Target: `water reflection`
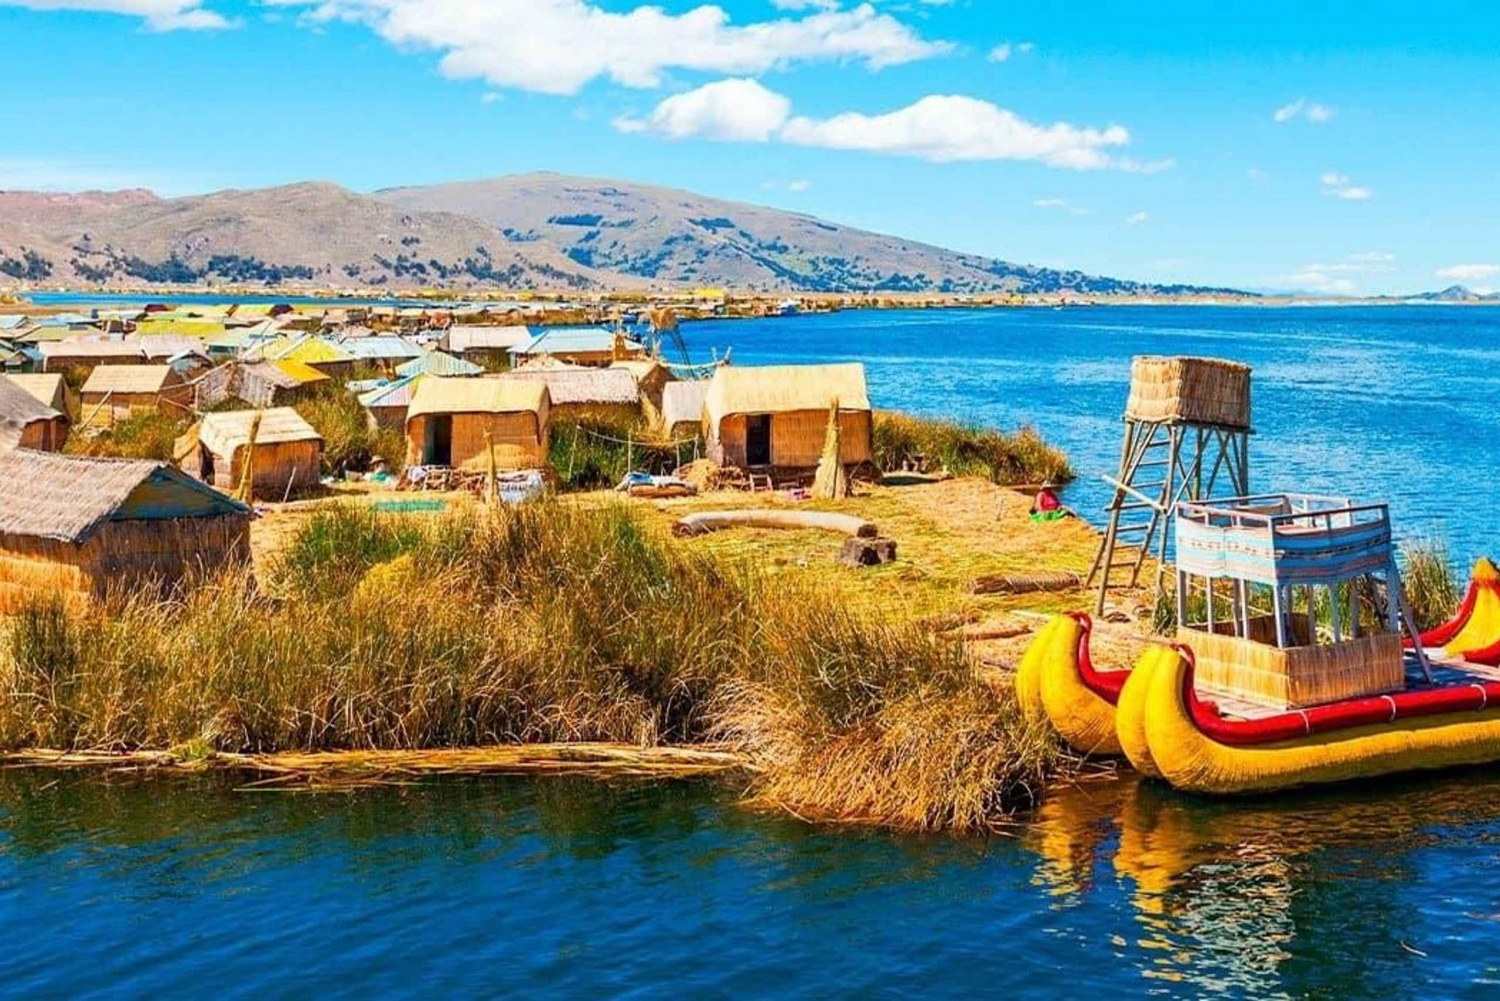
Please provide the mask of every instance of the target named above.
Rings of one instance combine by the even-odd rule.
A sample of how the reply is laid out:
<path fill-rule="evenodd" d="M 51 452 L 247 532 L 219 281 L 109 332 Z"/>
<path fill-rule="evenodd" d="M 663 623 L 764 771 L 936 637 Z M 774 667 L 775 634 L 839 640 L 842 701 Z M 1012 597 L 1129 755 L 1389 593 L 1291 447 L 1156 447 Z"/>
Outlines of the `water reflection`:
<path fill-rule="evenodd" d="M 1477 986 L 1491 981 L 1496 970 L 1475 951 L 1495 941 L 1495 907 L 1457 914 L 1447 906 L 1461 886 L 1476 900 L 1492 900 L 1500 882 L 1493 845 L 1500 834 L 1500 777 L 1482 771 L 1435 777 L 1422 776 L 1334 791 L 1235 801 L 1206 801 L 1181 796 L 1153 783 L 1130 779 L 1067 791 L 1046 805 L 1024 843 L 1039 855 L 1035 878 L 1049 893 L 1078 905 L 1111 876 L 1128 900 L 1136 934 L 1116 933 L 1117 954 L 1143 977 L 1183 985 L 1192 993 L 1300 993 L 1291 984 L 1328 986 L 1344 996 L 1384 996 L 1402 981 L 1426 979 L 1436 969 L 1453 982 Z"/>

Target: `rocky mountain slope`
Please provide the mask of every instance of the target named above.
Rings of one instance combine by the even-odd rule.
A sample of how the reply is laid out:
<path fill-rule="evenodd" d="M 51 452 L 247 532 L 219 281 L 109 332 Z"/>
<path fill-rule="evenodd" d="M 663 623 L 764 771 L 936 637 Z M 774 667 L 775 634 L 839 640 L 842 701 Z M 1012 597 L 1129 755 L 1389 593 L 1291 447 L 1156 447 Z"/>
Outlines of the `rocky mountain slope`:
<path fill-rule="evenodd" d="M 0 282 L 84 286 L 215 283 L 317 286 L 563 288 L 720 286 L 768 291 L 981 292 L 1076 292 L 1095 295 L 1206 291 L 1186 286 L 1155 286 L 986 258 L 861 230 L 800 214 L 646 185 L 544 173 L 434 186 L 387 189 L 366 196 L 322 182 L 167 199 L 142 190 L 68 195 L 0 191 Z"/>
<path fill-rule="evenodd" d="M 617 284 L 612 276 L 599 275 L 544 243 L 516 244 L 483 221 L 467 216 L 406 210 L 323 182 L 162 200 L 144 191 L 60 196 L 21 192 L 0 192 L 0 280 L 99 285 L 199 282 L 377 286 L 478 285 L 588 289 Z"/>

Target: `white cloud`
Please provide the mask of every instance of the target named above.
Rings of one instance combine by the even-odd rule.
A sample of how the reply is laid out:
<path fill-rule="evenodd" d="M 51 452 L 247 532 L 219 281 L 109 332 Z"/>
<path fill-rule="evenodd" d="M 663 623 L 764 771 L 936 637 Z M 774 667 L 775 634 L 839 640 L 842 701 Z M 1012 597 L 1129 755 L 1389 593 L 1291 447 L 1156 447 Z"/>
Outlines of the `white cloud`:
<path fill-rule="evenodd" d="M 1361 290 L 1357 280 L 1358 276 L 1391 274 L 1397 270 L 1394 265 L 1395 255 L 1384 252 L 1371 251 L 1351 254 L 1342 260 L 1329 263 L 1315 263 L 1304 265 L 1293 274 L 1280 280 L 1299 288 L 1335 294 L 1354 294 Z"/>
<path fill-rule="evenodd" d="M 1276 109 L 1273 113 L 1273 119 L 1275 122 L 1282 123 L 1289 121 L 1302 111 L 1306 103 L 1305 99 L 1300 98 Z"/>
<path fill-rule="evenodd" d="M 791 108 L 791 100 L 750 79 L 727 79 L 667 98 L 660 102 L 644 121 L 627 116 L 615 119 L 614 124 L 618 130 L 631 133 L 648 132 L 671 139 L 696 137 L 723 141 L 766 142 L 787 123 Z"/>
<path fill-rule="evenodd" d="M 1070 214 L 1076 216 L 1088 215 L 1092 213 L 1090 209 L 1072 204 L 1067 199 L 1059 198 L 1039 198 L 1033 200 L 1033 205 L 1039 208 L 1065 210 Z"/>
<path fill-rule="evenodd" d="M 1256 182 L 1264 179 L 1266 175 L 1264 171 L 1259 168 L 1252 166 L 1247 169 L 1247 176 L 1251 181 Z"/>
<path fill-rule="evenodd" d="M 1361 201 L 1371 199 L 1375 193 L 1368 187 L 1353 185 L 1347 175 L 1331 171 L 1320 174 L 1320 180 L 1324 194 L 1350 201 Z"/>
<path fill-rule="evenodd" d="M 480 98 L 481 103 L 486 104 L 492 104 L 503 100 L 504 96 L 501 92 L 490 91 L 482 94 Z"/>
<path fill-rule="evenodd" d="M 765 142 L 773 138 L 794 145 L 910 156 L 938 163 L 961 161 L 1028 160 L 1071 170 L 1110 169 L 1151 175 L 1174 165 L 1171 159 L 1147 162 L 1109 156 L 1108 149 L 1129 142 L 1129 131 L 1115 124 L 1102 129 L 1076 127 L 1066 122 L 1037 126 L 991 103 L 967 97 L 934 95 L 891 113 L 871 116 L 853 111 L 822 120 L 791 116 L 791 100 L 751 79 L 730 79 L 711 84 L 664 99 L 643 119 L 628 114 L 615 119 L 614 126 L 622 132 L 655 134 L 674 139 L 697 137 L 724 141 Z"/>
<path fill-rule="evenodd" d="M 1149 219 L 1149 214 L 1145 211 L 1137 211 L 1126 218 L 1127 225 L 1136 225 L 1144 222 Z"/>
<path fill-rule="evenodd" d="M 216 12 L 203 8 L 200 0 L 0 0 L 0 6 L 17 6 L 40 11 L 71 10 L 126 15 L 142 18 L 147 28 L 153 31 L 196 30 L 215 30 L 231 28 L 238 25 Z"/>
<path fill-rule="evenodd" d="M 804 179 L 799 179 L 793 181 L 788 184 L 788 190 L 795 193 L 801 193 L 807 191 L 811 186 L 811 182 Z"/>
<path fill-rule="evenodd" d="M 1272 117 L 1276 123 L 1285 123 L 1301 116 L 1311 123 L 1320 124 L 1330 121 L 1338 113 L 1334 107 L 1299 98 L 1274 110 Z"/>
<path fill-rule="evenodd" d="M 1046 126 L 1035 125 L 992 103 L 956 95 L 931 95 L 897 111 L 875 116 L 850 111 L 821 121 L 803 117 L 792 118 L 781 133 L 784 140 L 797 145 L 876 152 L 920 158 L 932 162 L 1007 160 L 1034 160 L 1056 167 L 1084 170 L 1118 166 L 1105 150 L 1130 142 L 1128 130 L 1115 124 L 1102 129 L 1076 127 L 1064 121 Z"/>
<path fill-rule="evenodd" d="M 776 9 L 786 11 L 802 11 L 811 9 L 826 11 L 837 10 L 840 5 L 840 0 L 771 0 L 771 6 Z"/>
<path fill-rule="evenodd" d="M 1007 41 L 999 44 L 990 50 L 987 57 L 990 62 L 1001 63 L 1008 61 L 1014 55 L 1024 55 L 1033 51 L 1034 44 L 1030 42 L 1011 43 Z"/>
<path fill-rule="evenodd" d="M 1455 265 L 1439 269 L 1435 273 L 1436 277 L 1458 281 L 1474 281 L 1500 277 L 1500 265 L 1485 263 L 1472 263 Z"/>
<path fill-rule="evenodd" d="M 866 2 L 847 10 L 822 9 L 808 15 L 734 25 L 723 8 L 708 3 L 674 15 L 660 6 L 643 5 L 621 12 L 609 11 L 587 0 L 265 0 L 266 4 L 304 9 L 304 20 L 315 24 L 338 20 L 366 24 L 393 45 L 441 51 L 440 70 L 450 78 L 480 78 L 495 86 L 559 95 L 571 95 L 601 76 L 632 89 L 658 87 L 670 69 L 752 75 L 796 63 L 826 61 L 857 62 L 875 70 L 953 52 L 952 43 L 926 40 L 901 21 Z"/>

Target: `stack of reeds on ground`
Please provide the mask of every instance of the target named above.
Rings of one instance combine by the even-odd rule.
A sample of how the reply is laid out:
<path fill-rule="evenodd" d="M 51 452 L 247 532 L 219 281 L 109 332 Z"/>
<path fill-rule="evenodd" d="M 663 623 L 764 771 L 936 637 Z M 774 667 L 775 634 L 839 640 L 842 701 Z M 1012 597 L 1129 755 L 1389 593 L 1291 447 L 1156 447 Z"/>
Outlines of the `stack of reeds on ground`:
<path fill-rule="evenodd" d="M 44 601 L 30 604 L 0 634 L 0 749 L 165 749 L 186 745 L 227 753 L 339 750 L 405 750 L 591 741 L 642 746 L 727 744 L 752 762 L 754 793 L 803 815 L 920 828 L 989 826 L 1036 799 L 1061 762 L 1050 734 L 1022 719 L 1011 691 L 993 689 L 957 645 L 910 623 L 888 622 L 851 608 L 812 577 L 768 586 L 746 568 L 714 563 L 649 530 L 624 506 L 590 508 L 547 502 L 496 511 L 465 508 L 425 522 L 346 506 L 316 514 L 264 581 L 253 583 L 243 570 L 225 573 L 170 603 L 137 595 L 79 609 Z"/>

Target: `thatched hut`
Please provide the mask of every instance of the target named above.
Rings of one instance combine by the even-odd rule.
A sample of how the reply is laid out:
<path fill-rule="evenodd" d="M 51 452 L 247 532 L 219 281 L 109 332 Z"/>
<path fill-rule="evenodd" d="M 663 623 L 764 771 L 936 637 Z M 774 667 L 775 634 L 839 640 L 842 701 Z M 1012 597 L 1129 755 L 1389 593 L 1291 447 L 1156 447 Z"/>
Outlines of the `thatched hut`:
<path fill-rule="evenodd" d="M 492 445 L 498 469 L 516 469 L 540 466 L 545 461 L 551 405 L 546 383 L 506 378 L 450 378 L 424 377 L 419 381 L 408 408 L 406 427 L 408 465 L 447 466 L 484 469 Z"/>
<path fill-rule="evenodd" d="M 696 437 L 702 435 L 705 401 L 710 381 L 706 379 L 671 381 L 663 387 L 662 395 L 661 416 L 663 430 L 667 437 L 678 440 Z"/>
<path fill-rule="evenodd" d="M 173 416 L 182 414 L 192 393 L 182 375 L 169 365 L 110 365 L 94 368 L 80 391 L 82 424 L 108 423 L 141 412 L 166 412 Z"/>
<path fill-rule="evenodd" d="M 635 359 L 612 362 L 609 369 L 629 372 L 636 381 L 641 400 L 659 415 L 663 405 L 663 394 L 666 386 L 678 378 L 669 367 L 654 357 L 645 357 Z"/>
<path fill-rule="evenodd" d="M 173 454 L 184 471 L 198 479 L 231 492 L 243 489 L 248 456 L 253 496 L 273 501 L 317 487 L 320 482 L 323 441 L 315 429 L 292 408 L 280 407 L 261 410 L 227 411 L 207 414 L 178 441 Z"/>
<path fill-rule="evenodd" d="M 60 451 L 66 439 L 69 422 L 65 414 L 41 402 L 7 376 L 0 375 L 0 454 L 20 447 L 44 451 Z"/>
<path fill-rule="evenodd" d="M 488 378 L 495 381 L 518 381 L 544 384 L 548 389 L 553 420 L 573 420 L 591 419 L 613 424 L 629 424 L 640 420 L 642 415 L 640 387 L 634 375 L 624 369 L 581 367 L 554 362 L 549 364 L 537 364 Z"/>
<path fill-rule="evenodd" d="M 173 585 L 198 568 L 212 568 L 249 557 L 249 508 L 164 463 L 155 461 L 72 457 L 21 449 L 0 455 L 0 613 L 14 611 L 34 595 L 60 596 L 66 599 L 101 597 L 111 587 L 129 588 L 147 584 Z"/>
<path fill-rule="evenodd" d="M 37 349 L 42 358 L 42 372 L 62 373 L 72 370 L 91 370 L 99 366 L 140 365 L 145 361 L 145 356 L 139 345 L 97 337 L 89 337 L 40 342 Z"/>
<path fill-rule="evenodd" d="M 768 468 L 787 475 L 809 473 L 817 467 L 827 438 L 830 404 L 838 401 L 840 457 L 845 466 L 870 462 L 873 451 L 873 421 L 863 364 L 845 364 L 748 367 L 726 365 L 716 370 L 706 392 L 704 405 L 709 457 L 722 465 L 746 468 Z"/>

